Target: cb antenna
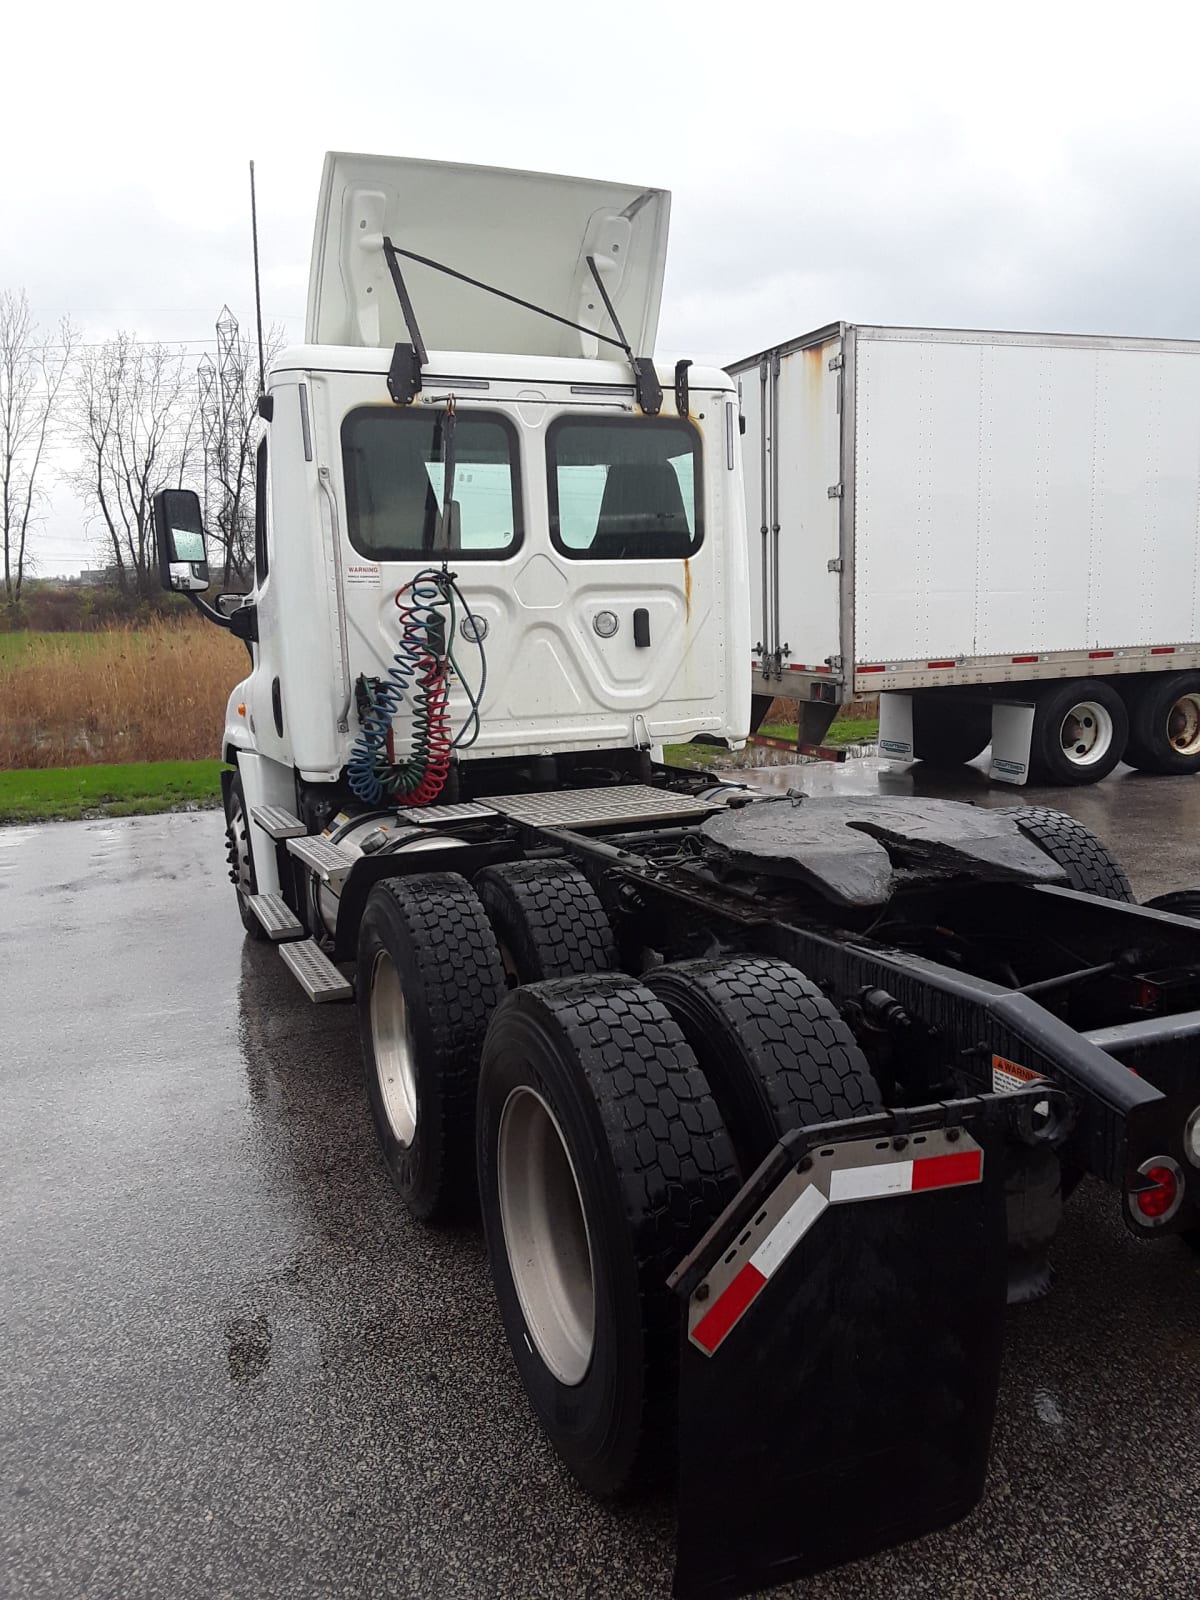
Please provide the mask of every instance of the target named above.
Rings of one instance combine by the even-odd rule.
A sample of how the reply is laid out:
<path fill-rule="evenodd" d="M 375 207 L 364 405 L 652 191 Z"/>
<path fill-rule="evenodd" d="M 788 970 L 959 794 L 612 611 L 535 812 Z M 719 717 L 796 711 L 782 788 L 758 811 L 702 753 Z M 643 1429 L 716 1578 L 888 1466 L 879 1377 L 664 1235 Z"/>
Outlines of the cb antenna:
<path fill-rule="evenodd" d="M 255 179 L 255 163 L 251 159 L 249 164 L 254 272 L 259 371 L 260 381 L 260 413 L 261 415 L 266 397 L 260 275 L 259 262 Z"/>

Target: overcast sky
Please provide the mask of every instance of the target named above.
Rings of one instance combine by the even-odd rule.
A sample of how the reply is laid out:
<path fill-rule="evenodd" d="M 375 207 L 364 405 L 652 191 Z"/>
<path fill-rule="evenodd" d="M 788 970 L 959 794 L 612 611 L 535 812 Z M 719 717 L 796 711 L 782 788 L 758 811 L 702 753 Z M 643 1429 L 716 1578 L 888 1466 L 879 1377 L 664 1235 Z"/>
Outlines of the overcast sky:
<path fill-rule="evenodd" d="M 0 41 L 7 62 L 0 94 L 0 288 L 25 288 L 43 324 L 69 311 L 91 341 L 121 328 L 203 349 L 223 301 L 253 325 L 246 162 L 257 160 L 265 316 L 301 335 L 314 206 L 324 150 L 334 148 L 561 171 L 672 189 L 672 238 L 658 352 L 726 361 L 833 320 L 1200 337 L 1200 27 L 1195 4 L 958 3 L 684 4 L 503 0 L 363 5 L 78 5 L 9 7 Z M 72 571 L 102 555 L 69 494 L 58 492 L 37 548 L 43 574 Z"/>

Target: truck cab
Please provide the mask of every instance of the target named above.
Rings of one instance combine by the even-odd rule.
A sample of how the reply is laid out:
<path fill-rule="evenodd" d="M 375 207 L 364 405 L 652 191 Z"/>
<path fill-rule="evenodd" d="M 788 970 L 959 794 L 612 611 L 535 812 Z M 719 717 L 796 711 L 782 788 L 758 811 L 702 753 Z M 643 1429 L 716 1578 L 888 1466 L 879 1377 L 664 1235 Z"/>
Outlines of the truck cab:
<path fill-rule="evenodd" d="M 326 158 L 314 239 L 305 340 L 274 361 L 262 406 L 254 591 L 232 620 L 252 654 L 251 672 L 230 694 L 222 754 L 236 770 L 248 815 L 262 805 L 286 806 L 317 828 L 357 798 L 413 798 L 387 780 L 429 735 L 403 649 L 438 607 L 407 611 L 420 572 L 452 577 L 453 638 L 441 732 L 455 742 L 436 794 L 444 801 L 520 787 L 535 761 L 603 767 L 602 751 L 629 762 L 663 744 L 702 737 L 737 747 L 747 735 L 749 711 L 747 565 L 736 389 L 723 370 L 652 365 L 670 202 L 663 190 L 528 173 L 335 153 Z M 274 844 L 251 819 L 247 831 L 258 888 L 278 891 Z M 373 790 L 362 742 L 385 722 Z"/>

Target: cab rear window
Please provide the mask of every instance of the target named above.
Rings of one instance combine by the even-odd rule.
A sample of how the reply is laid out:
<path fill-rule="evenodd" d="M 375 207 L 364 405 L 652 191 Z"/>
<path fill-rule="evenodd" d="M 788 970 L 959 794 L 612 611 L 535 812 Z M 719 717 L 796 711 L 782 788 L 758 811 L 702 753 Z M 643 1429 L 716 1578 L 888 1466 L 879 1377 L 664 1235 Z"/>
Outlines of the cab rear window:
<path fill-rule="evenodd" d="M 703 535 L 700 435 L 689 424 L 669 419 L 563 417 L 552 423 L 546 434 L 551 541 L 563 556 L 583 561 L 689 558 L 699 548 Z"/>
<path fill-rule="evenodd" d="M 349 539 L 356 551 L 375 560 L 423 560 L 446 549 L 463 558 L 502 558 L 516 551 L 522 536 L 518 441 L 511 423 L 499 414 L 458 411 L 455 424 L 453 497 L 457 509 L 447 523 L 444 511 L 445 412 L 431 408 L 395 409 L 374 406 L 355 409 L 343 421 L 341 432 Z"/>

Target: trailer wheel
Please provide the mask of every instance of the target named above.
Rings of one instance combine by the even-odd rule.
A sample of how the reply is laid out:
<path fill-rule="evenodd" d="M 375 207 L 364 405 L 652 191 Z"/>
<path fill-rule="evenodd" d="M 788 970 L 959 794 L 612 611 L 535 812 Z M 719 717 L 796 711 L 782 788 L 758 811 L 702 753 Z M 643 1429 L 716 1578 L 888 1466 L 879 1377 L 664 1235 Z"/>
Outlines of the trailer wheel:
<path fill-rule="evenodd" d="M 598 975 L 545 982 L 517 989 L 503 1000 L 488 1031 L 480 1074 L 477 1140 L 480 1198 L 490 1265 L 506 1335 L 530 1400 L 546 1434 L 577 1479 L 594 1494 L 623 1493 L 660 1480 L 673 1456 L 679 1308 L 665 1280 L 738 1190 L 733 1150 L 695 1058 L 659 999 L 629 977 Z"/>
<path fill-rule="evenodd" d="M 239 916 L 247 935 L 256 940 L 265 941 L 268 937 L 265 929 L 249 905 L 249 898 L 257 893 L 257 888 L 249 837 L 249 824 L 243 786 L 239 775 L 234 774 L 229 786 L 226 815 L 226 850 L 230 874 L 236 893 Z"/>
<path fill-rule="evenodd" d="M 751 1173 L 783 1134 L 799 1127 L 872 1113 L 882 1106 L 881 1094 L 864 1056 L 835 1007 L 808 978 L 791 965 L 769 958 L 750 956 L 680 962 L 657 969 L 645 981 L 661 999 L 697 1056 L 732 1140 L 744 1177 Z"/>
<path fill-rule="evenodd" d="M 948 700 L 928 700 L 917 694 L 912 701 L 914 756 L 934 768 L 952 768 L 971 762 L 986 748 L 991 738 L 991 706 Z"/>
<path fill-rule="evenodd" d="M 1069 888 L 1108 899 L 1130 903 L 1134 900 L 1132 889 L 1122 868 L 1103 841 L 1072 817 L 1051 808 L 1030 807 L 1014 809 L 1012 815 L 1020 829 L 1066 872 Z"/>
<path fill-rule="evenodd" d="M 467 881 L 454 873 L 431 873 L 381 881 L 371 890 L 363 914 L 358 941 L 357 998 L 371 1114 L 388 1170 L 409 1211 L 426 1221 L 468 1208 L 474 1193 L 473 1128 L 479 1057 L 489 1017 L 504 992 L 504 976 L 496 943 L 484 911 Z"/>
<path fill-rule="evenodd" d="M 616 947 L 608 917 L 593 887 L 579 870 L 567 862 L 534 861 L 512 863 L 486 869 L 478 874 L 473 883 L 499 943 L 502 959 L 511 985 L 591 972 L 612 970 L 617 964 Z"/>
<path fill-rule="evenodd" d="M 1100 781 L 1112 771 L 1122 759 L 1128 739 L 1129 719 L 1125 704 L 1118 692 L 1101 679 L 1071 681 L 1049 686 L 1037 696 L 1032 734 L 1030 761 L 1032 776 L 1039 782 L 1063 785 L 1081 785 Z"/>
<path fill-rule="evenodd" d="M 1186 775 L 1200 771 L 1200 671 L 1149 676 L 1130 696 L 1128 707 L 1130 730 L 1125 759 L 1131 765 L 1148 773 Z"/>

